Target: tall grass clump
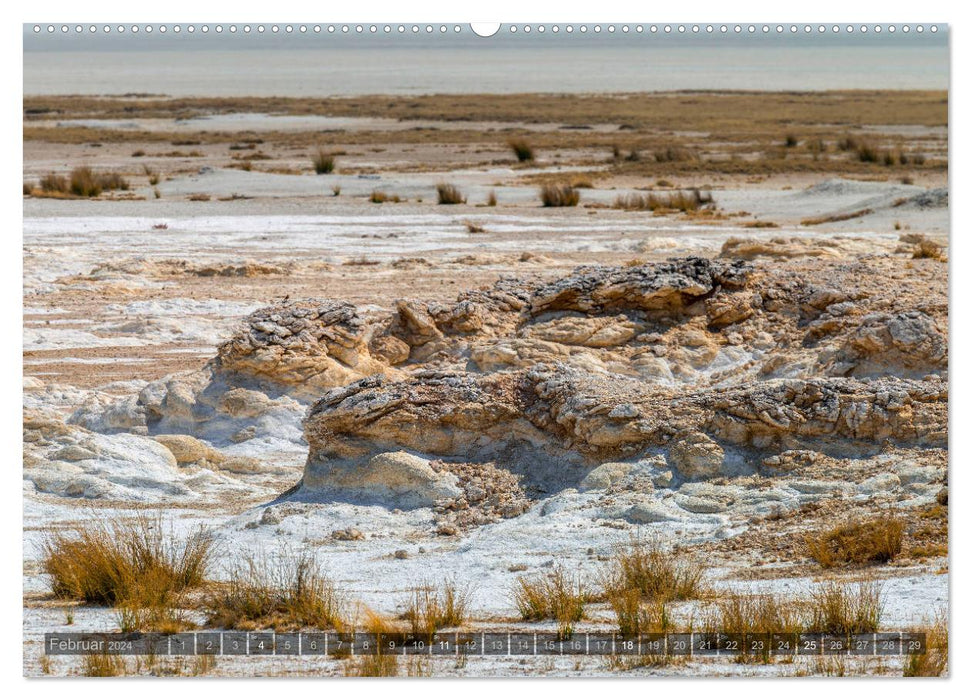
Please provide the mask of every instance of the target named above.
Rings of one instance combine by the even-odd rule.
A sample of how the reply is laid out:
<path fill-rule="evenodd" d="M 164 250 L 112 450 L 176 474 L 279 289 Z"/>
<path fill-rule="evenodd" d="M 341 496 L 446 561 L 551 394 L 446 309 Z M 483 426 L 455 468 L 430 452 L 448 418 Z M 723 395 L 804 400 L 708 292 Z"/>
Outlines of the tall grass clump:
<path fill-rule="evenodd" d="M 618 196 L 615 200 L 614 208 L 633 211 L 637 210 L 658 211 L 669 210 L 687 212 L 696 210 L 714 203 L 713 198 L 709 192 L 702 193 L 699 189 L 693 189 L 686 191 L 677 191 L 665 194 L 647 193 L 649 194 L 633 193 Z"/>
<path fill-rule="evenodd" d="M 344 619 L 344 600 L 329 578 L 324 575 L 314 555 L 308 551 L 299 555 L 285 554 L 272 560 L 265 557 L 248 557 L 238 564 L 231 573 L 228 583 L 210 592 L 202 602 L 207 614 L 207 625 L 219 628 L 248 630 L 257 629 L 293 630 L 304 628 L 344 630 L 347 626 Z"/>
<path fill-rule="evenodd" d="M 42 544 L 42 569 L 49 576 L 52 593 L 58 598 L 77 599 L 93 604 L 114 605 L 124 604 L 137 605 L 161 603 L 160 597 L 185 591 L 199 586 L 204 582 L 213 557 L 214 540 L 207 531 L 201 530 L 183 539 L 164 533 L 161 518 L 142 515 L 132 520 L 114 520 L 89 522 L 65 532 L 49 532 Z"/>
<path fill-rule="evenodd" d="M 436 186 L 438 200 L 438 204 L 443 205 L 462 204 L 466 201 L 461 192 L 455 185 L 446 183 L 441 183 Z"/>
<path fill-rule="evenodd" d="M 580 191 L 570 185 L 564 185 L 548 184 L 543 186 L 540 192 L 540 198 L 544 207 L 570 207 L 577 206 L 580 200 Z"/>
<path fill-rule="evenodd" d="M 519 162 L 532 162 L 535 158 L 535 154 L 533 148 L 524 139 L 513 139 L 508 142 L 508 146 L 512 149 Z"/>
<path fill-rule="evenodd" d="M 312 163 L 316 174 L 328 174 L 333 172 L 335 168 L 335 160 L 334 156 L 319 149 L 312 157 Z"/>
<path fill-rule="evenodd" d="M 668 615 L 666 603 L 660 600 L 643 602 L 640 592 L 635 589 L 616 589 L 607 592 L 607 598 L 608 602 L 615 615 L 620 634 L 626 638 L 636 637 L 641 634 L 654 633 L 667 633 L 673 629 L 672 619 Z"/>
<path fill-rule="evenodd" d="M 584 615 L 584 610 L 589 594 L 581 578 L 577 575 L 570 575 L 560 567 L 555 567 L 548 572 L 531 577 L 524 576 L 518 577 L 513 589 L 513 599 L 521 617 L 524 621 L 557 620 L 562 635 L 567 636 L 571 633 L 573 624 L 580 621 Z"/>
<path fill-rule="evenodd" d="M 844 524 L 831 529 L 817 535 L 811 535 L 806 538 L 805 545 L 807 554 L 824 568 L 829 568 L 846 564 L 878 564 L 890 562 L 901 552 L 905 525 L 903 519 L 895 514 L 891 513 L 869 520 Z"/>
<path fill-rule="evenodd" d="M 821 584 L 814 592 L 810 600 L 809 628 L 812 632 L 838 635 L 861 634 L 870 633 L 878 631 L 883 609 L 879 585 L 872 581 L 866 581 L 855 584 L 831 581 Z"/>
<path fill-rule="evenodd" d="M 130 183 L 122 176 L 115 172 L 97 173 L 96 178 L 102 190 L 107 191 L 117 190 L 126 191 L 130 189 Z M 72 173 L 72 183 L 73 181 L 73 171 Z"/>
<path fill-rule="evenodd" d="M 63 176 L 53 173 L 49 173 L 41 178 L 39 182 L 40 189 L 45 192 L 52 193 L 52 192 L 65 193 L 69 191 L 69 187 L 68 180 Z"/>
<path fill-rule="evenodd" d="M 124 657 L 119 655 L 105 652 L 90 654 L 86 654 L 82 656 L 82 661 L 81 674 L 86 677 L 115 677 L 127 675 L 127 668 Z"/>
<path fill-rule="evenodd" d="M 909 654 L 905 662 L 903 672 L 904 677 L 938 677 L 948 675 L 948 655 L 949 637 L 946 614 L 940 613 L 930 627 L 922 630 L 925 634 L 926 643 L 924 654 Z"/>
<path fill-rule="evenodd" d="M 375 654 L 373 655 L 362 655 L 348 659 L 344 662 L 343 671 L 345 677 L 396 677 L 399 672 L 398 655 Z"/>
<path fill-rule="evenodd" d="M 454 581 L 448 580 L 439 586 L 429 583 L 425 583 L 416 587 L 413 591 L 407 607 L 402 617 L 410 623 L 412 634 L 426 636 L 432 635 L 439 629 L 460 626 L 466 619 L 470 595 L 470 589 L 459 587 Z"/>
<path fill-rule="evenodd" d="M 74 169 L 70 174 L 69 187 L 71 194 L 83 197 L 94 197 L 100 195 L 103 189 L 98 177 L 90 167 L 82 166 Z"/>
<path fill-rule="evenodd" d="M 867 142 L 862 142 L 857 146 L 856 151 L 857 157 L 861 163 L 877 163 L 881 160 L 881 155 L 877 148 Z"/>
<path fill-rule="evenodd" d="M 642 599 L 665 602 L 697 599 L 709 596 L 710 590 L 705 582 L 704 569 L 702 565 L 675 552 L 663 549 L 659 543 L 634 541 L 626 545 L 619 546 L 601 574 L 603 588 L 608 598 L 622 591 L 636 591 Z"/>

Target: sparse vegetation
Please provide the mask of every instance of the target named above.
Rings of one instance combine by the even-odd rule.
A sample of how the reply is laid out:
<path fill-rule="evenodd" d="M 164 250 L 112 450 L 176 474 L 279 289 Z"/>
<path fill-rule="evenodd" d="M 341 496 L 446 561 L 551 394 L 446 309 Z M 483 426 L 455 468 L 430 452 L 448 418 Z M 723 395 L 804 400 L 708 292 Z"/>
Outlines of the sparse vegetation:
<path fill-rule="evenodd" d="M 148 179 L 149 185 L 154 186 L 158 185 L 160 181 L 161 177 L 159 172 L 147 166 L 144 166 L 144 171 Z"/>
<path fill-rule="evenodd" d="M 101 652 L 103 653 L 85 654 L 82 658 L 82 663 L 81 674 L 86 677 L 116 677 L 126 675 L 127 671 L 124 657 L 114 654 Z"/>
<path fill-rule="evenodd" d="M 944 247 L 938 243 L 925 237 L 923 237 L 915 242 L 912 255 L 912 259 L 926 259 L 945 260 Z"/>
<path fill-rule="evenodd" d="M 333 196 L 337 197 L 340 196 L 341 192 L 341 186 L 339 185 L 334 185 L 332 188 L 332 192 Z"/>
<path fill-rule="evenodd" d="M 497 198 L 495 190 L 490 190 L 486 203 L 488 207 L 493 207 L 497 206 Z"/>
<path fill-rule="evenodd" d="M 516 157 L 519 162 L 532 162 L 535 158 L 535 154 L 533 149 L 524 139 L 513 139 L 508 142 L 509 147 L 512 149 Z"/>
<path fill-rule="evenodd" d="M 343 671 L 345 677 L 397 677 L 399 670 L 398 655 L 376 654 L 373 655 L 363 655 L 348 659 L 344 662 Z"/>
<path fill-rule="evenodd" d="M 610 590 L 607 594 L 608 602 L 615 615 L 619 631 L 623 637 L 628 638 L 647 633 L 665 633 L 673 630 L 673 623 L 668 614 L 666 604 L 663 600 L 644 601 L 639 590 L 630 588 Z"/>
<path fill-rule="evenodd" d="M 924 654 L 909 654 L 906 659 L 903 672 L 904 677 L 938 677 L 947 675 L 949 659 L 948 649 L 949 641 L 948 623 L 946 613 L 940 612 L 930 627 L 919 630 L 925 634 L 926 643 Z"/>
<path fill-rule="evenodd" d="M 373 190 L 369 198 L 370 202 L 379 204 L 387 202 L 397 203 L 401 202 L 401 198 L 397 195 L 391 195 L 379 190 Z"/>
<path fill-rule="evenodd" d="M 328 174 L 333 172 L 335 168 L 335 160 L 334 156 L 319 149 L 312 157 L 312 163 L 316 174 Z"/>
<path fill-rule="evenodd" d="M 46 175 L 40 179 L 39 186 L 41 193 L 46 196 L 87 197 L 98 197 L 103 191 L 120 190 L 128 190 L 130 186 L 127 180 L 119 174 L 114 172 L 97 173 L 88 166 L 80 166 L 72 170 L 68 177 L 52 173 Z M 25 186 L 25 194 L 29 193 Z M 28 194 L 34 194 L 33 190 Z"/>
<path fill-rule="evenodd" d="M 561 636 L 568 636 L 572 629 L 572 625 L 583 618 L 585 604 L 590 596 L 580 576 L 569 574 L 560 567 L 555 567 L 547 572 L 530 577 L 519 576 L 513 590 L 513 598 L 522 619 L 528 621 L 552 619 L 559 622 Z"/>
<path fill-rule="evenodd" d="M 803 219 L 799 224 L 803 226 L 812 226 L 827 223 L 834 223 L 862 217 L 874 213 L 870 207 L 850 212 L 819 217 Z"/>
<path fill-rule="evenodd" d="M 542 188 L 540 194 L 540 198 L 544 207 L 570 207 L 577 206 L 580 200 L 580 192 L 576 189 L 569 185 L 546 184 Z"/>
<path fill-rule="evenodd" d="M 465 621 L 469 600 L 470 589 L 459 587 L 454 581 L 448 580 L 437 586 L 430 583 L 422 584 L 414 589 L 403 618 L 410 623 L 412 634 L 426 636 L 432 635 L 439 629 L 459 626 Z"/>
<path fill-rule="evenodd" d="M 811 535 L 806 538 L 806 546 L 807 554 L 824 568 L 829 568 L 846 564 L 862 564 L 887 563 L 901 552 L 905 524 L 902 518 L 893 513 L 873 519 L 845 524 L 816 535 Z"/>
<path fill-rule="evenodd" d="M 455 185 L 446 183 L 441 183 L 436 186 L 438 200 L 438 204 L 443 205 L 462 204 L 466 201 L 461 192 Z"/>
<path fill-rule="evenodd" d="M 660 163 L 670 163 L 691 161 L 696 159 L 695 155 L 691 152 L 684 148 L 669 146 L 653 152 L 655 162 Z"/>
<path fill-rule="evenodd" d="M 39 183 L 41 191 L 48 192 L 53 192 L 64 193 L 68 192 L 69 188 L 68 180 L 64 177 L 53 173 L 49 173 L 41 178 Z"/>
<path fill-rule="evenodd" d="M 871 581 L 850 584 L 834 581 L 821 583 L 810 598 L 809 622 L 808 627 L 811 632 L 842 635 L 872 633 L 878 631 L 882 610 L 882 605 L 879 585 Z"/>
<path fill-rule="evenodd" d="M 697 189 L 692 189 L 687 191 L 677 191 L 665 194 L 646 193 L 632 193 L 625 195 L 620 195 L 615 199 L 614 208 L 626 210 L 671 211 L 689 212 L 713 204 L 713 199 L 710 193 L 703 193 Z"/>
<path fill-rule="evenodd" d="M 798 137 L 794 134 L 790 133 L 785 136 L 785 147 L 789 148 L 793 148 L 799 145 L 799 141 Z"/>
<path fill-rule="evenodd" d="M 51 591 L 56 597 L 106 605 L 160 605 L 166 603 L 171 596 L 199 586 L 203 583 L 212 559 L 214 541 L 210 534 L 201 530 L 187 538 L 181 539 L 164 532 L 160 518 L 141 515 L 131 520 L 94 520 L 65 532 L 49 532 L 42 545 L 42 569 L 50 578 Z"/>
<path fill-rule="evenodd" d="M 273 629 L 278 631 L 293 630 L 305 627 L 342 630 L 347 627 L 344 617 L 344 601 L 334 584 L 324 575 L 313 553 L 305 552 L 298 555 L 286 554 L 274 561 L 268 561 L 263 557 L 249 557 L 239 563 L 231 573 L 228 583 L 209 592 L 203 601 L 208 625 L 228 629 Z"/>
<path fill-rule="evenodd" d="M 637 591 L 643 600 L 664 602 L 688 600 L 706 597 L 711 593 L 704 581 L 704 568 L 694 561 L 671 550 L 664 550 L 659 543 L 634 541 L 617 549 L 601 576 L 603 588 L 608 599 L 623 591 Z"/>
<path fill-rule="evenodd" d="M 472 222 L 465 222 L 466 229 L 470 234 L 475 233 L 481 233 L 485 232 L 485 228 L 483 226 L 476 224 Z"/>

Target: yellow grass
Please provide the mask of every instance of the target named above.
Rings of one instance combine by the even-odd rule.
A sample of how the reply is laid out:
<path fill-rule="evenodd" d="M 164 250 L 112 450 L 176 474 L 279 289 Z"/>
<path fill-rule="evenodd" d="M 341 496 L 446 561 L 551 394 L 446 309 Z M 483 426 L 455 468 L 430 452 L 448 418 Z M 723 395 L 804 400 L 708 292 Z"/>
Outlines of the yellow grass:
<path fill-rule="evenodd" d="M 346 630 L 343 598 L 329 578 L 324 575 L 314 555 L 308 551 L 298 555 L 285 554 L 272 561 L 264 557 L 248 557 L 236 565 L 227 584 L 208 593 L 203 602 L 209 627 L 231 629 L 274 629 L 278 631 L 289 631 L 304 628 Z"/>
<path fill-rule="evenodd" d="M 90 603 L 112 605 L 124 604 L 139 605 L 164 603 L 168 596 L 199 586 L 203 583 L 212 560 L 214 539 L 202 530 L 184 539 L 165 534 L 160 518 L 141 515 L 131 520 L 93 520 L 67 531 L 48 533 L 42 545 L 42 568 L 49 577 L 52 593 L 59 598 L 83 600 Z"/>
<path fill-rule="evenodd" d="M 608 597 L 621 591 L 635 590 L 644 600 L 664 602 L 688 600 L 706 597 L 712 592 L 705 582 L 704 568 L 692 559 L 661 547 L 659 543 L 634 541 L 626 545 L 619 546 L 601 574 L 603 588 Z"/>
<path fill-rule="evenodd" d="M 572 207 L 577 205 L 580 200 L 580 191 L 569 185 L 546 184 L 542 187 L 540 193 L 540 198 L 544 207 Z"/>
<path fill-rule="evenodd" d="M 508 142 L 509 147 L 512 149 L 519 162 L 530 162 L 534 160 L 535 154 L 531 145 L 522 139 L 513 139 Z"/>
<path fill-rule="evenodd" d="M 403 618 L 410 623 L 412 633 L 423 636 L 431 636 L 439 629 L 460 626 L 466 619 L 470 593 L 469 589 L 458 586 L 454 581 L 448 580 L 439 585 L 428 583 L 417 586 L 413 591 Z"/>
<path fill-rule="evenodd" d="M 833 634 L 861 634 L 879 631 L 879 625 L 882 612 L 882 605 L 879 585 L 871 581 L 865 581 L 855 584 L 831 581 L 822 584 L 815 590 L 809 602 L 810 607 L 808 628 L 811 632 Z"/>
<path fill-rule="evenodd" d="M 574 623 L 583 619 L 585 604 L 589 596 L 585 586 L 579 576 L 569 574 L 560 567 L 554 567 L 547 572 L 530 577 L 523 576 L 518 577 L 513 589 L 513 599 L 523 620 L 534 621 L 549 619 L 556 620 L 560 626 L 560 631 L 563 636 L 568 636 Z"/>
<path fill-rule="evenodd" d="M 949 649 L 949 635 L 946 615 L 942 612 L 938 614 L 931 627 L 917 630 L 926 634 L 925 654 L 909 654 L 905 662 L 903 676 L 908 677 L 938 677 L 948 675 Z"/>
<path fill-rule="evenodd" d="M 461 192 L 455 185 L 446 183 L 441 183 L 436 186 L 438 200 L 438 204 L 443 205 L 462 204 L 466 201 Z"/>
<path fill-rule="evenodd" d="M 807 536 L 805 543 L 807 554 L 826 569 L 845 564 L 878 564 L 890 562 L 901 552 L 905 525 L 903 518 L 892 513 L 880 517 L 858 522 L 853 522 L 841 525 L 819 534 Z"/>
<path fill-rule="evenodd" d="M 679 191 L 663 194 L 647 193 L 649 194 L 633 193 L 619 196 L 615 199 L 614 208 L 629 210 L 647 210 L 651 211 L 664 210 L 670 210 L 686 212 L 695 211 L 704 206 L 713 204 L 713 199 L 710 193 L 701 193 L 697 188 L 685 192 Z"/>
<path fill-rule="evenodd" d="M 396 677 L 399 672 L 398 656 L 394 655 L 375 654 L 359 656 L 346 660 L 343 667 L 344 676 L 349 677 Z"/>

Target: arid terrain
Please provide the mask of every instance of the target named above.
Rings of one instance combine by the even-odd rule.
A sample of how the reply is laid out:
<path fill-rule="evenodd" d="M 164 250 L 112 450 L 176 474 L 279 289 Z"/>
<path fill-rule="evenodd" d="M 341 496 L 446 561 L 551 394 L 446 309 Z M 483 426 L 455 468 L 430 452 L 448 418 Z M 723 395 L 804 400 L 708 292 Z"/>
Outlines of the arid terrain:
<path fill-rule="evenodd" d="M 98 675 L 90 661 L 43 655 L 44 632 L 173 629 L 275 629 L 609 631 L 625 634 L 694 630 L 828 632 L 927 631 L 933 653 L 919 662 L 911 657 L 652 658 L 445 658 L 370 669 L 341 658 L 219 658 L 213 663 L 154 661 L 112 668 L 114 674 L 291 675 L 935 675 L 946 666 L 948 595 L 948 132 L 946 92 L 868 92 L 294 98 L 24 97 L 24 670 L 27 675 Z M 58 534 L 124 522 L 137 512 L 176 543 L 204 526 L 213 544 L 205 574 L 173 602 L 97 595 L 56 571 Z M 285 588 L 295 561 L 310 561 L 333 607 L 243 614 L 229 603 L 245 562 L 280 573 L 272 585 Z M 427 621 L 429 593 L 458 596 L 460 611 Z M 671 577 L 649 586 L 631 574 L 631 562 Z"/>

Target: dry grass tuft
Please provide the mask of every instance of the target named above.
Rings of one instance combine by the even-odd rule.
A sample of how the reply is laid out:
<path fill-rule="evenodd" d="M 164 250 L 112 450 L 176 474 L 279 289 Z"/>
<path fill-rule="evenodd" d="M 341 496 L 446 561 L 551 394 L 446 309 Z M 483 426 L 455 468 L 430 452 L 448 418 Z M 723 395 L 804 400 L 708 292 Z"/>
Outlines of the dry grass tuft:
<path fill-rule="evenodd" d="M 160 173 L 156 170 L 153 169 L 148 166 L 144 166 L 143 170 L 145 174 L 148 178 L 149 185 L 154 186 L 158 185 L 160 181 L 161 177 Z"/>
<path fill-rule="evenodd" d="M 402 617 L 410 623 L 412 633 L 416 635 L 430 636 L 440 629 L 459 626 L 465 621 L 470 597 L 470 590 L 459 586 L 453 581 L 448 580 L 439 586 L 429 583 L 422 584 L 414 589 L 406 610 Z"/>
<path fill-rule="evenodd" d="M 436 186 L 438 200 L 438 204 L 443 205 L 462 204 L 466 201 L 461 192 L 455 185 L 446 183 L 441 183 Z"/>
<path fill-rule="evenodd" d="M 703 193 L 696 189 L 692 189 L 685 192 L 679 191 L 666 194 L 648 194 L 634 193 L 619 196 L 615 199 L 614 208 L 626 210 L 638 210 L 661 211 L 667 210 L 687 212 L 694 211 L 705 206 L 713 204 L 713 199 L 710 193 Z"/>
<path fill-rule="evenodd" d="M 579 576 L 568 575 L 561 567 L 555 567 L 548 572 L 531 577 L 522 576 L 518 578 L 513 590 L 513 598 L 522 619 L 528 621 L 551 619 L 558 622 L 561 635 L 568 636 L 572 631 L 572 625 L 584 617 L 584 607 L 589 597 L 587 590 Z"/>
<path fill-rule="evenodd" d="M 540 198 L 544 207 L 570 207 L 577 206 L 580 200 L 580 191 L 569 185 L 563 185 L 547 184 L 542 187 L 540 194 Z"/>
<path fill-rule="evenodd" d="M 634 541 L 618 548 L 601 576 L 603 588 L 608 599 L 623 591 L 636 591 L 643 600 L 664 602 L 679 601 L 704 598 L 712 593 L 704 581 L 704 569 L 701 565 L 674 552 L 663 549 L 659 544 Z"/>
<path fill-rule="evenodd" d="M 41 190 L 45 192 L 54 192 L 65 193 L 69 191 L 69 184 L 65 177 L 53 173 L 49 173 L 41 178 L 39 184 Z"/>
<path fill-rule="evenodd" d="M 492 207 L 497 206 L 497 197 L 495 191 L 491 190 L 489 194 L 486 202 L 487 206 Z"/>
<path fill-rule="evenodd" d="M 271 562 L 264 557 L 248 557 L 232 571 L 228 584 L 209 592 L 202 603 L 207 612 L 207 624 L 217 628 L 252 630 L 257 629 L 273 629 L 279 631 L 287 631 L 305 628 L 342 630 L 348 628 L 344 618 L 344 600 L 329 578 L 323 574 L 313 553 L 306 552 L 297 556 L 286 554 Z"/>
<path fill-rule="evenodd" d="M 803 226 L 812 226 L 827 223 L 832 223 L 844 221 L 862 217 L 873 213 L 873 210 L 869 208 L 865 208 L 851 212 L 812 218 L 803 219 L 799 224 Z"/>
<path fill-rule="evenodd" d="M 807 554 L 825 568 L 830 568 L 844 564 L 866 564 L 885 563 L 890 561 L 901 552 L 905 525 L 904 520 L 893 512 L 874 519 L 846 524 L 831 529 L 818 535 L 808 535 L 805 543 Z"/>
<path fill-rule="evenodd" d="M 904 665 L 903 677 L 938 677 L 948 675 L 948 657 L 949 635 L 946 614 L 939 613 L 929 628 L 921 630 L 925 633 L 926 639 L 925 653 L 908 655 Z"/>
<path fill-rule="evenodd" d="M 532 162 L 535 158 L 535 154 L 533 149 L 524 139 L 513 139 L 508 142 L 509 147 L 512 149 L 519 162 Z"/>
<path fill-rule="evenodd" d="M 344 662 L 343 671 L 345 677 L 396 677 L 399 672 L 398 656 L 394 655 L 374 654 L 376 655 L 363 655 L 348 659 Z"/>
<path fill-rule="evenodd" d="M 479 233 L 483 233 L 486 229 L 482 226 L 478 224 L 471 222 L 466 222 L 465 225 L 466 229 L 470 234 Z"/>
<path fill-rule="evenodd" d="M 106 653 L 99 653 L 95 654 L 87 654 L 82 657 L 82 663 L 81 674 L 86 677 L 114 677 L 126 675 L 127 671 L 125 660 L 122 656 Z"/>
<path fill-rule="evenodd" d="M 655 633 L 667 633 L 673 629 L 673 624 L 668 614 L 665 602 L 659 600 L 644 602 L 639 591 L 635 589 L 619 589 L 608 592 L 608 602 L 615 615 L 620 633 L 625 638 L 635 637 L 640 634 Z"/>
<path fill-rule="evenodd" d="M 397 195 L 391 195 L 379 190 L 373 190 L 369 198 L 369 202 L 380 204 L 387 202 L 399 203 L 402 199 Z"/>
<path fill-rule="evenodd" d="M 857 584 L 830 581 L 820 585 L 813 594 L 809 603 L 809 628 L 811 632 L 842 635 L 872 633 L 878 631 L 882 610 L 879 585 L 872 581 L 864 581 Z"/>
<path fill-rule="evenodd" d="M 691 152 L 686 149 L 677 147 L 669 147 L 657 150 L 653 153 L 655 162 L 660 163 L 664 163 L 683 162 L 696 160 L 696 156 Z"/>
<path fill-rule="evenodd" d="M 798 633 L 804 630 L 803 614 L 806 602 L 792 600 L 769 594 L 744 594 L 731 591 L 721 595 L 716 602 L 717 618 L 715 629 L 733 634 L 756 633 Z"/>
<path fill-rule="evenodd" d="M 334 156 L 319 149 L 312 157 L 312 163 L 316 174 L 328 174 L 333 172 L 335 168 L 335 160 Z"/>
<path fill-rule="evenodd" d="M 167 536 L 162 527 L 161 518 L 142 515 L 130 521 L 117 520 L 89 522 L 66 532 L 50 532 L 42 545 L 42 568 L 50 578 L 52 592 L 59 598 L 78 599 L 95 604 L 140 606 L 165 604 L 168 597 L 199 586 L 203 583 L 212 560 L 214 540 L 208 532 L 201 530 L 185 539 Z"/>
<path fill-rule="evenodd" d="M 51 173 L 41 178 L 39 185 L 41 191 L 44 195 L 53 196 L 98 197 L 103 191 L 119 190 L 126 191 L 130 189 L 130 185 L 124 177 L 115 172 L 97 173 L 88 166 L 80 166 L 72 170 L 68 177 Z"/>
<path fill-rule="evenodd" d="M 912 256 L 913 259 L 924 259 L 945 260 L 944 247 L 936 242 L 929 239 L 923 238 L 914 245 Z"/>

